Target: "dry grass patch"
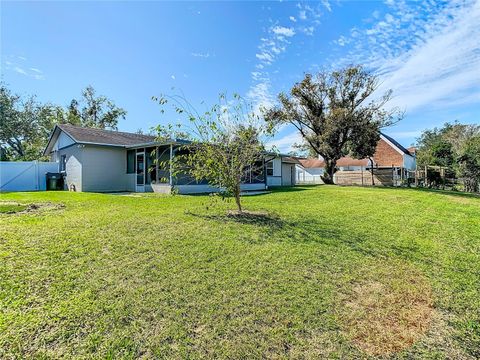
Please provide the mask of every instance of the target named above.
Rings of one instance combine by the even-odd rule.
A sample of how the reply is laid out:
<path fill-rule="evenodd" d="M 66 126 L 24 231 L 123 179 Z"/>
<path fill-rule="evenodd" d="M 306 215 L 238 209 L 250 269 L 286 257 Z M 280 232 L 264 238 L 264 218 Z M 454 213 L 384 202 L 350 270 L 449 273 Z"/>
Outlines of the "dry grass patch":
<path fill-rule="evenodd" d="M 348 337 L 353 341 L 356 346 L 369 355 L 383 355 L 398 352 L 409 347 L 422 337 L 429 328 L 433 312 L 430 286 L 425 277 L 418 271 L 410 266 L 397 264 L 394 266 L 383 263 L 375 265 L 373 269 L 368 269 L 368 274 L 363 274 L 363 281 L 357 283 L 352 289 L 351 293 L 345 298 L 342 316 L 342 320 Z"/>
<path fill-rule="evenodd" d="M 53 203 L 48 202 L 44 203 L 35 203 L 25 204 L 14 202 L 0 202 L 0 215 L 5 215 L 20 214 L 42 212 L 61 209 L 65 207 L 63 204 Z"/>

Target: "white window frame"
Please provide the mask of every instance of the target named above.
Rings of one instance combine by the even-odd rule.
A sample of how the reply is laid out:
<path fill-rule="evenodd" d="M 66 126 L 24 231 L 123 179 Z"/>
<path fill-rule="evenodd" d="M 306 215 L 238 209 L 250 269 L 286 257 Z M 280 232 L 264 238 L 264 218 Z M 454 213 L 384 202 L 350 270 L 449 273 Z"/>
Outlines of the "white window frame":
<path fill-rule="evenodd" d="M 273 159 L 271 160 L 266 162 L 266 175 L 268 176 L 274 176 L 275 172 L 275 168 L 274 161 Z M 269 170 L 270 170 L 269 166 L 270 162 L 272 164 L 271 168 L 272 172 L 271 175 L 269 175 Z"/>
<path fill-rule="evenodd" d="M 60 172 L 66 172 L 66 166 L 67 158 L 66 154 L 62 154 L 61 156 L 60 154 Z"/>

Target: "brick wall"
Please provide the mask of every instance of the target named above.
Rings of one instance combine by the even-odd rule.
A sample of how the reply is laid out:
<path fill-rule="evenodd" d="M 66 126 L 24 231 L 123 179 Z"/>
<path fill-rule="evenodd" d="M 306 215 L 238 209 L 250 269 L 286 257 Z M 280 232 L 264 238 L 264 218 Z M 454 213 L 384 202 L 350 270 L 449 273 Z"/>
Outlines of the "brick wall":
<path fill-rule="evenodd" d="M 374 155 L 374 159 L 375 163 L 379 166 L 403 166 L 403 157 L 396 149 L 391 146 L 385 141 L 381 138 L 378 144 L 377 143 L 376 151 Z"/>

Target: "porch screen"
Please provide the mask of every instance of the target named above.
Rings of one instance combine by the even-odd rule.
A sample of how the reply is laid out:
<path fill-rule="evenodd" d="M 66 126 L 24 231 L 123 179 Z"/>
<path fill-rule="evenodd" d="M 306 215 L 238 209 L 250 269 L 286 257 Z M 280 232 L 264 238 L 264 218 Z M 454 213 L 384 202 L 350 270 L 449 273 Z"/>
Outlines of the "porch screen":
<path fill-rule="evenodd" d="M 136 151 L 134 150 L 127 150 L 127 173 L 130 174 L 135 173 L 135 157 Z"/>

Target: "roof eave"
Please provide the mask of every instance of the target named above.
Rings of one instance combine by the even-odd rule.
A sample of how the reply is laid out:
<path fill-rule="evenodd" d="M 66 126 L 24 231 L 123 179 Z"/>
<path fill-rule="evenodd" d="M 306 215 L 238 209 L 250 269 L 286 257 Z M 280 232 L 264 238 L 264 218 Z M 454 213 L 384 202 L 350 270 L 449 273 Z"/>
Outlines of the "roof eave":
<path fill-rule="evenodd" d="M 186 140 L 173 140 L 169 141 L 161 142 L 156 141 L 144 143 L 142 143 L 124 146 L 128 149 L 130 149 L 142 147 L 159 146 L 172 145 L 188 145 L 190 142 Z"/>

